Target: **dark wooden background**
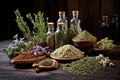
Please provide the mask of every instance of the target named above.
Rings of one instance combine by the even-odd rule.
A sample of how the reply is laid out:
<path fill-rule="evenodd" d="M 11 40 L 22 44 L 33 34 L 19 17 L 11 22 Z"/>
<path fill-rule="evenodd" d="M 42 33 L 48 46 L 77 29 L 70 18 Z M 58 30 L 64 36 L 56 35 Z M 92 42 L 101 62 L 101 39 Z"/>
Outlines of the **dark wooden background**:
<path fill-rule="evenodd" d="M 24 16 L 28 13 L 35 13 L 39 11 L 45 12 L 44 13 L 45 17 L 49 17 L 49 21 L 51 21 L 55 23 L 55 28 L 56 26 L 56 22 L 58 18 L 58 11 L 62 10 L 66 12 L 66 15 L 68 19 L 68 23 L 72 17 L 72 10 L 79 10 L 79 17 L 81 20 L 81 25 L 82 29 L 86 29 L 87 30 L 93 34 L 97 37 L 99 37 L 99 20 L 101 20 L 101 16 L 104 15 L 108 15 L 109 17 L 109 22 L 111 22 L 111 17 L 113 13 L 120 14 L 120 0 L 12 0 L 8 1 L 4 0 L 4 1 L 2 0 L 1 3 L 2 4 L 4 5 L 0 8 L 2 8 L 0 14 L 1 12 L 1 23 L 0 36 L 0 40 L 11 39 L 14 34 L 19 33 L 22 37 L 22 33 L 19 30 L 15 21 L 15 16 L 14 11 L 18 8 L 23 16 Z"/>

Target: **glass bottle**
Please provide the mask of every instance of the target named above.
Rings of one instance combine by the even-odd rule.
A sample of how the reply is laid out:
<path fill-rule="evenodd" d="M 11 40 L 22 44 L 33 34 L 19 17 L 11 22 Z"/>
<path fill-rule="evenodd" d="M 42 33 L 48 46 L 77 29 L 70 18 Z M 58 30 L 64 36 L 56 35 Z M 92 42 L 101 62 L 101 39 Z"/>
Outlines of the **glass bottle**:
<path fill-rule="evenodd" d="M 117 44 L 120 45 L 120 12 L 118 15 L 118 21 L 117 34 Z"/>
<path fill-rule="evenodd" d="M 117 33 L 118 25 L 118 14 L 112 14 L 112 23 L 111 21 L 109 29 L 110 33 L 110 39 L 114 40 L 115 44 L 118 39 L 118 35 L 117 37 L 118 31 Z"/>
<path fill-rule="evenodd" d="M 100 25 L 100 39 L 102 39 L 106 37 L 109 37 L 109 29 L 108 16 L 102 16 L 102 21 Z"/>
<path fill-rule="evenodd" d="M 65 42 L 67 45 L 68 41 L 68 22 L 65 15 L 65 11 L 59 11 L 59 19 L 57 21 L 57 29 L 59 27 L 59 23 L 63 22 L 64 24 L 64 26 L 62 27 L 64 31 L 64 32 L 66 35 L 66 41 Z"/>
<path fill-rule="evenodd" d="M 54 27 L 54 23 L 52 22 L 48 22 L 48 26 L 47 37 L 46 41 L 48 46 L 49 46 L 50 49 L 54 50 L 55 48 L 55 40 Z"/>
<path fill-rule="evenodd" d="M 70 24 L 69 33 L 69 39 L 71 44 L 72 42 L 72 38 L 81 32 L 82 30 L 80 26 L 80 19 L 78 18 L 79 12 L 80 11 L 72 11 L 73 18 L 70 20 Z"/>
<path fill-rule="evenodd" d="M 55 33 L 55 49 L 60 48 L 58 47 L 62 46 L 66 44 L 65 41 L 66 34 L 65 34 L 63 29 L 64 25 L 64 23 L 62 22 L 60 23 L 58 23 L 58 27 Z"/>

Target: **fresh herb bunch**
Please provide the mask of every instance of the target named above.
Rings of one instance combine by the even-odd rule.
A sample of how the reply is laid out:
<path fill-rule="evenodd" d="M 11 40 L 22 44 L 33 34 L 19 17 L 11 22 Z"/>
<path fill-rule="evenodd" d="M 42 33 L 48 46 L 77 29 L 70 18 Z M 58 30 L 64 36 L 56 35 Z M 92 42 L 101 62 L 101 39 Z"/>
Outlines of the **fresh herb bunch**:
<path fill-rule="evenodd" d="M 46 41 L 47 34 L 46 36 L 47 29 L 47 25 L 48 19 L 47 17 L 45 21 L 44 14 L 44 13 L 39 11 L 36 15 L 35 12 L 32 16 L 31 13 L 26 14 L 26 17 L 29 21 L 30 19 L 31 24 L 32 22 L 33 27 L 31 30 L 29 25 L 28 27 L 26 20 L 25 22 L 22 15 L 21 15 L 19 10 L 17 9 L 15 12 L 16 17 L 16 21 L 20 30 L 23 32 L 24 37 L 31 41 L 35 43 L 41 43 L 45 41 Z M 34 15 L 34 19 L 33 17 Z"/>
<path fill-rule="evenodd" d="M 43 47 L 39 45 L 36 44 L 32 50 L 31 49 L 31 54 L 32 54 L 36 57 L 40 56 L 45 55 L 50 51 L 49 47 Z"/>
<path fill-rule="evenodd" d="M 105 39 L 102 39 L 96 43 L 94 47 L 97 48 L 102 49 L 111 50 L 117 45 L 115 45 L 113 40 L 112 40 L 107 37 L 103 38 Z"/>
<path fill-rule="evenodd" d="M 24 39 L 25 38 L 18 38 L 18 34 L 17 33 L 14 37 L 13 35 L 14 41 L 13 39 L 12 43 L 9 44 L 7 48 L 3 49 L 3 52 L 7 54 L 10 59 L 11 59 L 17 56 L 23 52 L 27 50 L 32 50 L 34 47 L 34 43 L 30 41 L 29 42 L 25 42 Z"/>

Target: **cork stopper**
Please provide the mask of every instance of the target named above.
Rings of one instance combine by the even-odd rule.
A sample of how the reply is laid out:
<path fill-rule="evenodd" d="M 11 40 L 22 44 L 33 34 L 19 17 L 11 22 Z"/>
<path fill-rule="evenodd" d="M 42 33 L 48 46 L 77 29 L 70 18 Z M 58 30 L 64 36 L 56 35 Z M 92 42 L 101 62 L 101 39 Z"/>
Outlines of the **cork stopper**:
<path fill-rule="evenodd" d="M 65 11 L 59 11 L 59 15 L 64 16 L 65 15 Z"/>
<path fill-rule="evenodd" d="M 64 24 L 65 23 L 61 22 L 59 23 L 58 24 L 58 25 L 60 28 L 64 26 Z"/>
<path fill-rule="evenodd" d="M 108 16 L 102 16 L 102 20 L 108 20 Z"/>
<path fill-rule="evenodd" d="M 113 19 L 114 18 L 118 18 L 118 14 L 112 14 Z"/>
<path fill-rule="evenodd" d="M 73 13 L 72 14 L 76 16 L 77 15 L 79 14 L 79 11 L 75 10 L 71 12 Z"/>
<path fill-rule="evenodd" d="M 52 22 L 48 22 L 48 27 L 52 28 L 53 26 L 54 28 L 54 23 Z"/>
<path fill-rule="evenodd" d="M 112 16 L 118 16 L 118 14 L 112 14 Z"/>

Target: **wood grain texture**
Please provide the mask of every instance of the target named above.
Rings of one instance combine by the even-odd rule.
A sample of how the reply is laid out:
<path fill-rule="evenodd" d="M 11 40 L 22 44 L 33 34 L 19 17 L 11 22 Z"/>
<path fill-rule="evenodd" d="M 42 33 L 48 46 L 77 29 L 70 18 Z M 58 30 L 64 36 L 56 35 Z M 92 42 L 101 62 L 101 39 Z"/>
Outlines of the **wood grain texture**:
<path fill-rule="evenodd" d="M 2 8 L 6 10 L 2 11 L 2 15 L 8 14 L 8 16 L 1 19 L 4 23 L 1 23 L 4 24 L 6 27 L 7 28 L 3 27 L 3 29 L 0 29 L 0 33 L 5 35 L 0 37 L 2 41 L 3 40 L 8 38 L 12 38 L 12 37 L 15 33 L 19 33 L 21 34 L 17 27 L 17 25 L 15 21 L 15 16 L 13 12 L 16 8 L 20 8 L 21 13 L 25 16 L 25 14 L 29 13 L 29 12 L 33 13 L 33 12 L 37 13 L 36 12 L 40 11 L 44 12 L 45 17 L 49 17 L 49 21 L 54 22 L 55 24 L 55 28 L 57 27 L 56 22 L 59 17 L 57 12 L 61 10 L 66 11 L 66 15 L 69 22 L 72 17 L 72 15 L 71 11 L 74 10 L 79 10 L 80 12 L 79 16 L 81 20 L 81 25 L 82 29 L 85 29 L 89 31 L 95 35 L 95 36 L 99 37 L 99 32 L 98 34 L 99 26 L 98 21 L 101 20 L 101 16 L 104 15 L 108 15 L 109 17 L 109 22 L 111 22 L 111 17 L 113 13 L 115 13 L 120 14 L 120 0 L 40 0 L 28 1 L 30 2 L 23 0 L 19 1 L 15 0 L 11 0 L 13 1 L 10 1 L 8 7 L 9 5 L 7 12 L 6 9 L 4 6 Z M 7 20 L 8 20 L 7 23 L 9 23 L 5 25 L 6 21 Z M 12 4 L 13 3 L 15 4 Z"/>

